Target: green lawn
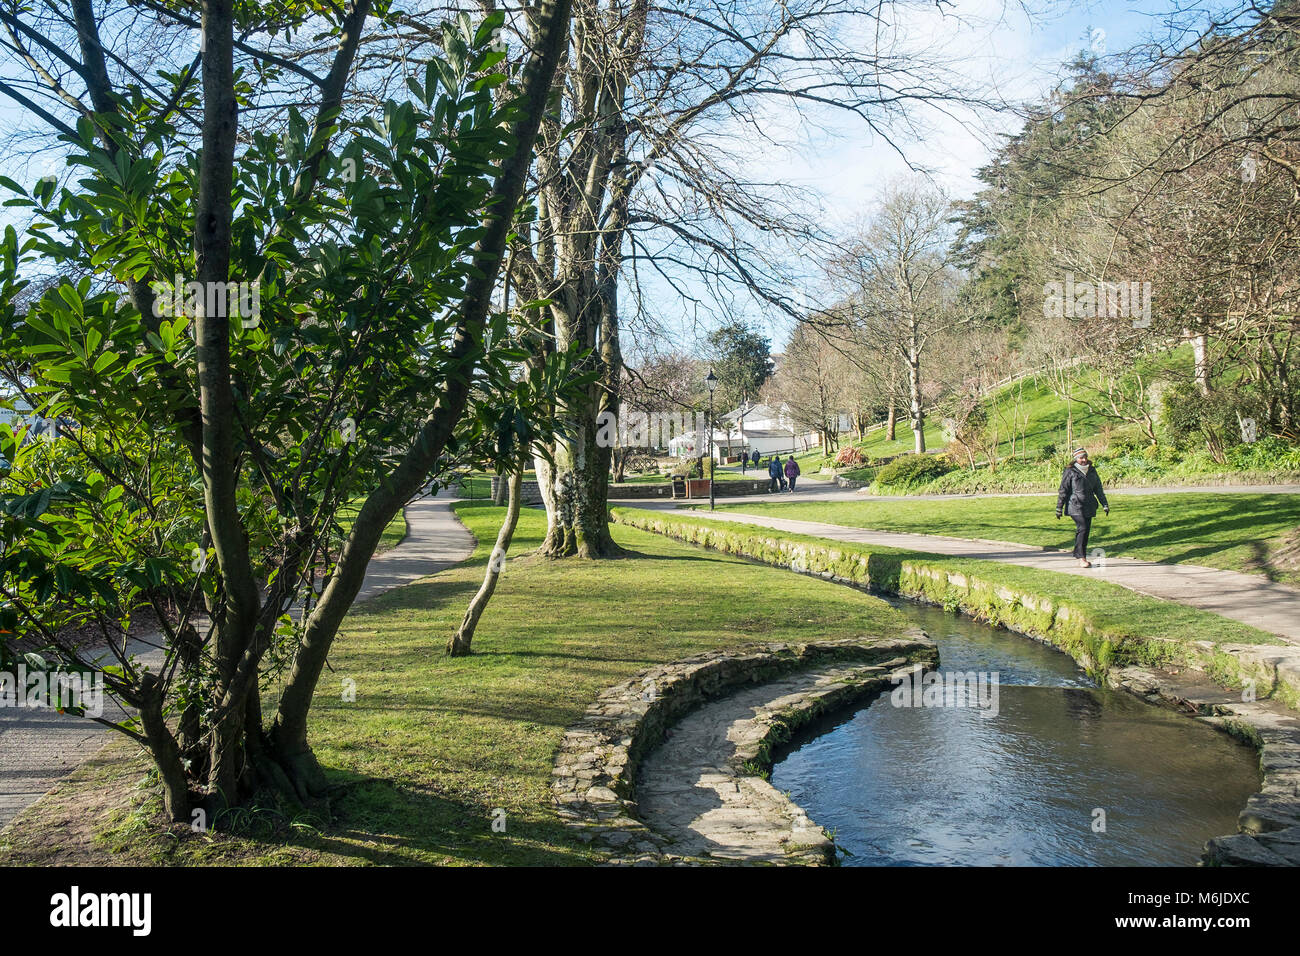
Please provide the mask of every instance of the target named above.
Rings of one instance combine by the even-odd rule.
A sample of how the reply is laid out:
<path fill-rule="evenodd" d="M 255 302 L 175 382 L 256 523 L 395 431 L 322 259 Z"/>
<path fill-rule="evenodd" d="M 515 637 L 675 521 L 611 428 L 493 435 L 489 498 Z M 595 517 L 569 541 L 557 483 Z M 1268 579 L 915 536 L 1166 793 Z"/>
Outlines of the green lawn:
<path fill-rule="evenodd" d="M 915 562 L 1034 595 L 1053 605 L 1070 604 L 1081 609 L 1089 621 L 1103 630 L 1139 642 L 1131 649 L 1140 660 L 1144 648 L 1153 650 L 1167 644 L 1210 640 L 1223 643 L 1282 644 L 1282 639 L 1252 626 L 1178 603 L 1150 597 L 1106 581 L 974 558 L 951 556 L 822 538 L 731 521 L 710 520 L 705 513 L 690 511 L 657 511 L 618 507 L 612 512 L 622 521 L 656 524 L 699 541 L 690 528 L 707 529 L 723 547 L 741 546 L 755 551 L 757 560 L 769 560 L 772 550 L 768 543 L 775 540 L 807 545 L 840 557 L 846 565 L 838 570 L 852 574 L 854 562 L 845 556 L 867 555 L 870 577 L 887 590 L 893 590 L 887 582 L 898 577 L 901 562 Z M 1031 620 L 1036 613 L 1021 608 Z"/>
<path fill-rule="evenodd" d="M 400 588 L 355 609 L 345 622 L 318 693 L 311 730 L 314 748 L 339 792 L 332 802 L 338 819 L 328 829 L 290 829 L 269 815 L 253 815 L 249 834 L 194 835 L 185 827 L 161 835 L 148 823 L 157 799 L 142 804 L 146 812 L 119 814 L 115 825 L 96 839 L 107 860 L 150 863 L 584 864 L 598 858 L 554 817 L 549 790 L 552 761 L 562 735 L 602 690 L 649 666 L 709 649 L 768 639 L 812 640 L 890 633 L 904 624 L 898 612 L 876 598 L 852 589 L 695 548 L 664 537 L 616 525 L 613 536 L 628 551 L 627 558 L 596 563 L 511 557 L 476 637 L 472 657 L 446 658 L 442 647 L 479 582 L 503 509 L 465 503 L 454 506 L 482 543 L 471 561 L 422 583 Z M 0 850 L 0 862 L 32 860 L 67 840 L 70 825 L 85 830 L 86 807 L 73 800 L 62 810 L 56 793 L 42 826 L 18 828 Z M 61 792 L 81 786 L 85 800 L 120 789 L 138 807 L 142 791 L 131 791 L 143 766 L 131 744 L 117 745 L 129 765 L 112 780 L 93 767 L 77 773 Z M 537 548 L 545 532 L 545 514 L 529 509 L 521 514 L 511 556 Z M 497 807 L 506 811 L 507 833 L 493 834 L 490 815 Z M 341 701 L 341 681 L 356 680 L 356 702 Z M 266 711 L 270 713 L 275 687 L 267 689 Z"/>
<path fill-rule="evenodd" d="M 399 512 L 384 529 L 376 553 L 386 551 L 394 547 L 403 540 L 407 532 L 407 527 L 404 514 Z M 342 506 L 337 513 L 340 539 L 345 539 L 350 532 L 361 507 L 364 502 L 364 498 L 359 497 Z"/>
<path fill-rule="evenodd" d="M 1112 557 L 1130 556 L 1172 563 L 1191 563 L 1219 568 L 1262 573 L 1274 580 L 1300 586 L 1300 565 L 1296 564 L 1300 510 L 1300 495 L 1187 493 L 1152 495 L 1117 493 L 1111 497 L 1111 515 L 1098 514 L 1089 546 L 1101 547 Z M 783 503 L 757 502 L 723 506 L 723 509 L 879 530 L 1006 541 L 1067 550 L 1073 546 L 1074 525 L 1068 518 L 1054 519 L 1055 498 L 1040 495 L 973 499 Z"/>
<path fill-rule="evenodd" d="M 452 487 L 453 492 L 471 500 L 485 500 L 491 498 L 491 476 L 483 474 L 473 474 Z"/>

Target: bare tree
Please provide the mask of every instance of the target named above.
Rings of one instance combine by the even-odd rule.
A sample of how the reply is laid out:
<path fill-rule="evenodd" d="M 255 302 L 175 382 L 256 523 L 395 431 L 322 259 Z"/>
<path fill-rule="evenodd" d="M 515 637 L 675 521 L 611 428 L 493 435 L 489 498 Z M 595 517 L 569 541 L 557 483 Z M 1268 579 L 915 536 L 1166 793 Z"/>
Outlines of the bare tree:
<path fill-rule="evenodd" d="M 862 318 L 859 326 L 866 340 L 882 354 L 892 356 L 905 371 L 910 424 L 914 435 L 914 450 L 919 454 L 926 450 L 924 432 L 926 415 L 923 364 L 927 348 L 936 337 L 950 332 L 964 321 L 955 304 L 956 273 L 948 262 L 950 203 L 938 190 L 916 178 L 894 184 L 886 190 L 864 233 L 854 239 L 837 267 L 841 275 L 851 277 L 858 287 L 854 304 Z"/>

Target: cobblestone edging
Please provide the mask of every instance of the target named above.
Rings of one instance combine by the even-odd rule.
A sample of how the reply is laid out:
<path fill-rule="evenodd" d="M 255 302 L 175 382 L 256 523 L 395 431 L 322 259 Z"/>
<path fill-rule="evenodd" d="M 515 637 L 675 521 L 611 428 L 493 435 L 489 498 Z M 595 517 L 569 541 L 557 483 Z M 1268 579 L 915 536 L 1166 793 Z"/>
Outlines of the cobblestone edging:
<path fill-rule="evenodd" d="M 1261 792 L 1251 795 L 1238 818 L 1239 833 L 1213 838 L 1205 846 L 1203 858 L 1207 864 L 1229 866 L 1300 866 L 1300 718 L 1273 701 L 1247 701 L 1204 680 L 1187 682 L 1147 668 L 1131 667 L 1113 670 L 1108 676 L 1110 685 L 1130 692 L 1154 704 L 1170 707 L 1249 742 L 1259 750 L 1263 782 Z"/>
<path fill-rule="evenodd" d="M 795 805 L 752 773 L 794 723 L 887 685 L 890 669 L 936 660 L 936 646 L 917 629 L 905 638 L 881 639 L 861 638 L 803 644 L 767 643 L 739 649 L 714 651 L 646 669 L 631 679 L 605 690 L 563 737 L 553 770 L 552 789 L 559 816 L 584 839 L 617 850 L 616 863 L 704 862 L 700 858 L 674 851 L 672 838 L 655 832 L 637 818 L 636 775 L 642 760 L 663 739 L 665 731 L 690 711 L 745 684 L 757 684 L 820 665 L 842 664 L 842 679 L 810 687 L 798 700 L 786 699 L 780 708 L 757 715 L 729 769 L 748 787 L 758 782 L 749 792 L 778 797 L 770 829 L 785 828 L 787 838 L 794 823 L 794 840 L 803 843 L 784 858 L 789 862 L 825 862 L 830 850 L 829 842 Z M 772 833 L 769 839 L 780 843 L 783 836 Z"/>

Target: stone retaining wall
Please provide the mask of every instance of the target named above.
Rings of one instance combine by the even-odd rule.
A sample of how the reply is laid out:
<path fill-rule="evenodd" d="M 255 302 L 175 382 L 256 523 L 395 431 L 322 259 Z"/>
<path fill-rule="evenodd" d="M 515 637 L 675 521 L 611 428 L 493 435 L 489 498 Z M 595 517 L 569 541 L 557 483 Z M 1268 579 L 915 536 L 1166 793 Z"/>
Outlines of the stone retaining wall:
<path fill-rule="evenodd" d="M 1096 678 L 1103 679 L 1111 661 L 1128 659 L 1161 666 L 1190 667 L 1212 676 L 1215 681 L 1241 687 L 1253 682 L 1293 710 L 1300 710 L 1300 648 L 1293 645 L 1222 644 L 1211 641 L 1141 641 L 1095 624 L 1085 608 L 944 568 L 942 559 L 909 559 L 890 552 L 874 552 L 868 547 L 791 540 L 772 530 L 701 524 L 681 515 L 616 510 L 613 519 L 634 527 L 834 581 L 958 609 L 978 619 L 1042 640 L 1067 652 Z"/>
<path fill-rule="evenodd" d="M 683 860 L 671 853 L 670 841 L 636 819 L 635 784 L 637 767 L 644 756 L 661 741 L 666 729 L 702 702 L 719 697 L 738 685 L 761 682 L 820 663 L 848 660 L 879 669 L 935 661 L 935 646 L 920 631 L 911 631 L 906 639 L 853 639 L 806 644 L 770 643 L 737 650 L 721 650 L 650 668 L 603 692 L 582 718 L 566 732 L 554 765 L 552 788 L 559 816 L 588 841 L 596 841 L 620 853 L 614 862 L 660 863 Z M 814 843 L 793 853 L 791 862 L 824 862 L 829 845 Z M 768 751 L 770 742 L 765 734 L 745 760 L 761 759 Z M 808 698 L 808 709 L 816 707 L 816 699 Z M 782 714 L 784 720 L 795 720 L 795 714 Z M 875 674 L 882 683 L 888 678 Z"/>
<path fill-rule="evenodd" d="M 1208 840 L 1203 859 L 1213 866 L 1300 866 L 1300 721 L 1273 702 L 1242 700 L 1211 686 L 1178 684 L 1177 679 L 1146 668 L 1119 668 L 1107 675 L 1111 686 L 1134 693 L 1151 703 L 1173 708 L 1244 740 L 1258 748 L 1263 779 L 1261 791 L 1251 796 L 1238 818 L 1239 833 Z"/>
<path fill-rule="evenodd" d="M 539 504 L 543 501 L 538 482 L 525 479 L 521 484 L 521 503 L 527 505 Z M 496 499 L 501 480 L 500 476 L 491 476 L 491 488 L 488 503 Z"/>
<path fill-rule="evenodd" d="M 1255 680 L 1274 694 L 1275 700 L 1247 700 L 1210 683 L 1177 682 L 1166 673 L 1145 667 L 1108 667 L 1120 638 L 1089 625 L 1085 611 L 942 568 L 937 563 L 901 560 L 892 555 L 876 577 L 872 573 L 874 554 L 786 540 L 765 534 L 752 536 L 700 525 L 660 520 L 661 516 L 616 514 L 616 519 L 638 527 L 852 585 L 874 587 L 928 603 L 955 604 L 967 613 L 1057 646 L 1071 654 L 1098 680 L 1192 715 L 1257 746 L 1264 778 L 1261 792 L 1252 796 L 1239 816 L 1239 833 L 1210 840 L 1205 847 L 1205 861 L 1218 865 L 1300 865 L 1300 721 L 1295 714 L 1296 648 L 1191 642 L 1187 648 L 1171 643 L 1170 665 L 1191 667 L 1217 682 Z"/>
<path fill-rule="evenodd" d="M 666 479 L 662 482 L 620 483 L 611 483 L 608 487 L 608 499 L 639 499 L 672 498 L 672 483 Z"/>

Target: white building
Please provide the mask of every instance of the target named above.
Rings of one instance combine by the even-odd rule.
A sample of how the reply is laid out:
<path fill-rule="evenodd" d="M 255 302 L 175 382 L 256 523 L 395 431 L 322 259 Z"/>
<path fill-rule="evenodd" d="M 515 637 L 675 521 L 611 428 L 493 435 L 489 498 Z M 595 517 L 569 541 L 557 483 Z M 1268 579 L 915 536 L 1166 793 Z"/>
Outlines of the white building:
<path fill-rule="evenodd" d="M 816 432 L 800 430 L 792 420 L 788 406 L 783 404 L 778 408 L 759 403 L 748 403 L 719 417 L 713 434 L 714 459 L 737 458 L 742 454 L 758 452 L 762 458 L 777 454 L 801 453 L 819 445 L 819 439 Z M 696 457 L 704 452 L 707 439 L 702 430 L 687 432 L 669 441 L 670 454 L 677 457 Z M 851 426 L 847 414 L 840 414 L 840 432 L 847 432 Z"/>

